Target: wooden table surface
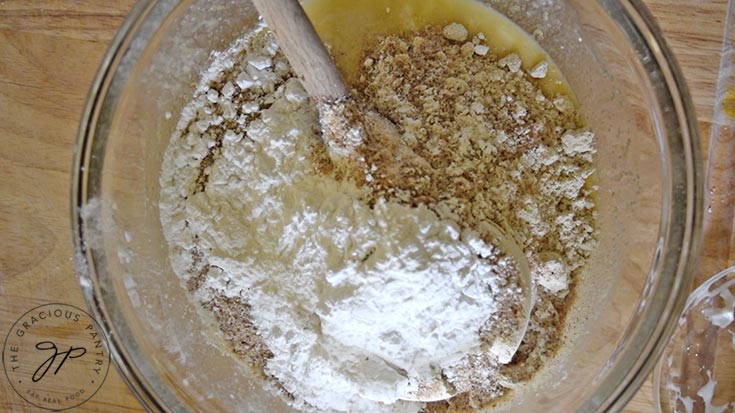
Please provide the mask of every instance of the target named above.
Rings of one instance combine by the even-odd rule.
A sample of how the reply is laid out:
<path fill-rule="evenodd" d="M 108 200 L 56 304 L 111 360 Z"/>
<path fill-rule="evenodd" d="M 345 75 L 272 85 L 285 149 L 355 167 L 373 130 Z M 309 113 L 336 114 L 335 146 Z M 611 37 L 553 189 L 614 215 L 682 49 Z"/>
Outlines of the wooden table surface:
<path fill-rule="evenodd" d="M 69 194 L 73 146 L 85 97 L 107 45 L 135 0 L 0 0 L 0 333 L 4 335 L 19 316 L 33 307 L 50 302 L 61 302 L 86 308 L 75 273 L 72 252 L 69 216 Z M 646 0 L 663 30 L 683 69 L 694 99 L 706 152 L 710 134 L 727 5 L 727 0 Z M 140 412 L 144 410 L 112 368 L 103 386 L 91 400 L 72 411 L 79 412 Z M 5 376 L 0 376 L 0 411 L 37 412 L 41 410 L 28 404 L 11 389 Z M 650 380 L 624 411 L 630 413 L 655 413 Z"/>

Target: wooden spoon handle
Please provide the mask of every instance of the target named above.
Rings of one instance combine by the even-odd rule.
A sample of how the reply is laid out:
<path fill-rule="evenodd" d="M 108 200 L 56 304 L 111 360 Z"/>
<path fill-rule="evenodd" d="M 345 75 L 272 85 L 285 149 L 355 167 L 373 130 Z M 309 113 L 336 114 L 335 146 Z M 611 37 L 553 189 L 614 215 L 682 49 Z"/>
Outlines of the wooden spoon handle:
<path fill-rule="evenodd" d="M 311 97 L 317 101 L 333 102 L 349 95 L 349 90 L 345 84 L 330 55 L 300 4 L 298 0 L 252 0 L 261 15 L 274 34 L 279 44 L 292 66 L 296 74 L 300 77 L 304 87 Z"/>

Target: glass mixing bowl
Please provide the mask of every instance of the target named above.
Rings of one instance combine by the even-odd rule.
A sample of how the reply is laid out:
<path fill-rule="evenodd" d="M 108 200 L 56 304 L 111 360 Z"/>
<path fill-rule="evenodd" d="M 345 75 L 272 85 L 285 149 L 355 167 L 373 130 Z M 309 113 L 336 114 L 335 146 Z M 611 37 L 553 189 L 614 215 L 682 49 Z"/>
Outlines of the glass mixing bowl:
<path fill-rule="evenodd" d="M 649 374 L 671 333 L 688 294 L 699 245 L 702 204 L 701 160 L 694 112 L 682 75 L 652 18 L 639 1 L 627 0 L 496 0 L 487 2 L 538 38 L 566 76 L 598 138 L 599 198 L 599 244 L 578 288 L 578 305 L 570 314 L 566 349 L 530 384 L 520 389 L 506 410 L 516 412 L 599 412 L 621 410 Z M 246 0 L 140 0 L 116 36 L 93 85 L 81 125 L 74 166 L 72 222 L 80 281 L 89 305 L 108 336 L 115 365 L 140 400 L 150 411 L 189 411 L 288 412 L 292 409 L 263 389 L 248 368 L 232 359 L 214 323 L 199 315 L 169 263 L 167 245 L 162 233 L 158 210 L 160 162 L 182 108 L 192 96 L 200 72 L 209 65 L 212 50 L 223 50 L 259 20 L 253 6 Z"/>

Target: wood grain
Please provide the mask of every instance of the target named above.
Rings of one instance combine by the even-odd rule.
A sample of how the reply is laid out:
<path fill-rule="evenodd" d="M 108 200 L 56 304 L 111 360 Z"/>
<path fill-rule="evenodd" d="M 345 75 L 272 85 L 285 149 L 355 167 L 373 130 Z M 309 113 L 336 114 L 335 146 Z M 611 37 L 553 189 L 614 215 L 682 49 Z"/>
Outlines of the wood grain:
<path fill-rule="evenodd" d="M 34 306 L 58 301 L 86 308 L 75 274 L 70 237 L 68 200 L 72 154 L 78 123 L 86 96 L 102 56 L 116 30 L 133 4 L 134 0 L 114 1 L 19 1 L 0 1 L 0 143 L 0 235 L 2 242 L 0 257 L 0 329 L 4 335 L 16 319 Z M 77 412 L 144 412 L 115 370 L 111 369 L 104 385 L 90 401 L 73 410 Z M 22 400 L 8 385 L 3 374 L 0 380 L 0 411 L 23 412 L 41 411 Z"/>
<path fill-rule="evenodd" d="M 36 305 L 57 301 L 85 307 L 75 274 L 71 250 L 68 202 L 72 150 L 85 97 L 106 47 L 126 14 L 134 4 L 134 0 L 0 0 L 0 156 L 0 331 L 4 333 L 21 314 Z M 675 52 L 691 89 L 704 141 L 705 157 L 711 127 L 725 14 L 728 3 L 724 0 L 647 0 L 648 4 Z M 98 394 L 73 412 L 140 412 L 144 411 L 115 371 L 111 370 L 106 382 Z M 4 377 L 0 374 L 0 411 L 37 412 L 13 392 Z M 654 413 L 652 386 L 649 380 L 625 410 L 626 413 Z M 731 243 L 730 265 L 735 255 Z"/>

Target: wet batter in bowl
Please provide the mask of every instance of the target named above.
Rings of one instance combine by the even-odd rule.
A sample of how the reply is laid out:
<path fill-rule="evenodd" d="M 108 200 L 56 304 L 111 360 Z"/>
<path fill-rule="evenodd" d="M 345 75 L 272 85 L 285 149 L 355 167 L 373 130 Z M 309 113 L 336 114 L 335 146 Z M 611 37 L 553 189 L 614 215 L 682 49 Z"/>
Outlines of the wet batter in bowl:
<path fill-rule="evenodd" d="M 573 299 L 575 277 L 595 245 L 593 134 L 587 131 L 561 75 L 538 46 L 515 26 L 476 2 L 360 1 L 313 0 L 306 6 L 359 99 L 395 123 L 405 143 L 425 161 L 386 175 L 384 169 L 395 166 L 394 149 L 370 138 L 360 150 L 371 172 L 355 176 L 333 168 L 321 138 L 317 112 L 266 28 L 261 26 L 216 58 L 181 117 L 163 164 L 161 215 L 175 269 L 202 307 L 212 312 L 235 353 L 293 406 L 306 411 L 401 412 L 470 410 L 495 403 L 511 393 L 508 386 L 530 380 L 554 355 L 562 343 L 564 316 Z M 524 251 L 534 284 L 534 309 L 524 342 L 509 362 L 503 362 L 503 330 L 518 318 L 519 262 L 493 237 L 500 232 L 509 237 Z M 423 404 L 421 393 L 436 394 L 435 383 L 441 383 L 448 400 Z"/>

